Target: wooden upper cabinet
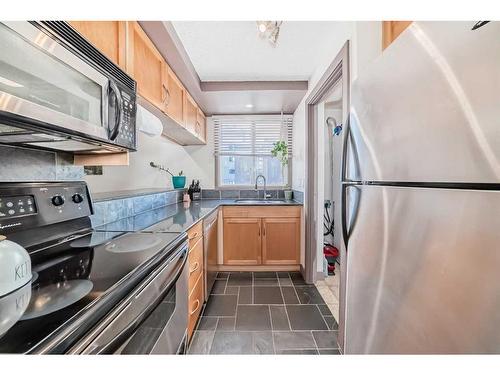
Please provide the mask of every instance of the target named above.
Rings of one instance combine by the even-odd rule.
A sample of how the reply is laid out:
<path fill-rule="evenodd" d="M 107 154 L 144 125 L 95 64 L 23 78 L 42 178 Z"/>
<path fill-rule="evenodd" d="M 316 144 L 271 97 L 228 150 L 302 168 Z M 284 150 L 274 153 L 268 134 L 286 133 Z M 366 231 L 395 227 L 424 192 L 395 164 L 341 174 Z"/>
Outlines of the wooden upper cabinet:
<path fill-rule="evenodd" d="M 300 263 L 300 218 L 262 218 L 262 230 L 263 234 L 262 241 L 262 263 L 265 265 L 291 265 Z"/>
<path fill-rule="evenodd" d="M 206 142 L 206 118 L 203 112 L 198 108 L 197 115 L 196 129 L 196 134 L 201 141 Z"/>
<path fill-rule="evenodd" d="M 165 111 L 170 117 L 180 124 L 184 124 L 184 102 L 185 90 L 182 84 L 171 69 L 166 63 L 165 65 L 166 87 L 167 93 L 166 91 Z"/>
<path fill-rule="evenodd" d="M 383 29 L 383 36 L 382 45 L 383 49 L 387 48 L 413 21 L 383 21 L 382 25 Z"/>
<path fill-rule="evenodd" d="M 196 103 L 192 97 L 186 92 L 184 98 L 184 125 L 192 134 L 196 134 L 197 119 L 198 113 L 198 108 Z"/>
<path fill-rule="evenodd" d="M 117 65 L 124 69 L 126 68 L 126 21 L 69 21 L 68 23 L 107 57 Z"/>
<path fill-rule="evenodd" d="M 223 244 L 224 242 L 223 260 L 225 265 L 257 265 L 261 264 L 261 220 L 258 218 L 230 218 L 223 220 Z"/>
<path fill-rule="evenodd" d="M 167 99 L 167 95 L 165 81 L 165 62 L 162 56 L 138 23 L 133 21 L 128 23 L 128 28 L 127 70 L 137 82 L 138 92 L 140 95 L 161 110 L 165 110 L 165 103 Z"/>

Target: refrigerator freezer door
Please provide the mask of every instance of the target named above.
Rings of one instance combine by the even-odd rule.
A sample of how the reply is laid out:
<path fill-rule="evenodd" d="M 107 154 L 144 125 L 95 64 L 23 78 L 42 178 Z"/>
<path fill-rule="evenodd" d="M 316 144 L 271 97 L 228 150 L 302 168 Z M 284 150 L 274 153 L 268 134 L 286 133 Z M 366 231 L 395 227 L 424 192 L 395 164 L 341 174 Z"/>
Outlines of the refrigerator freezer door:
<path fill-rule="evenodd" d="M 358 209 L 350 213 L 356 217 L 349 231 L 347 264 L 345 354 L 374 353 L 404 353 L 408 354 L 443 353 L 500 353 L 500 214 L 500 191 L 453 190 L 373 186 L 362 186 L 354 196 L 349 191 L 348 200 L 359 197 Z"/>
<path fill-rule="evenodd" d="M 346 180 L 385 181 L 500 183 L 500 108 L 498 100 L 500 89 L 500 22 L 491 22 L 477 30 L 470 31 L 474 22 L 414 22 L 370 67 L 362 73 L 352 87 L 350 124 L 351 134 L 350 166 Z M 353 154 L 353 148 L 357 151 L 358 162 L 355 169 Z"/>

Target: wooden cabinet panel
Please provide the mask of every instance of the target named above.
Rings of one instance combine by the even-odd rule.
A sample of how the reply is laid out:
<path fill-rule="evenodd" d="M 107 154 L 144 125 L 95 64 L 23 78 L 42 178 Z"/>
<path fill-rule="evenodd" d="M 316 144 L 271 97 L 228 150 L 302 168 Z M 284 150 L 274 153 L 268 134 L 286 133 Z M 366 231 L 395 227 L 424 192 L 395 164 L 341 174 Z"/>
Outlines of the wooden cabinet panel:
<path fill-rule="evenodd" d="M 195 224 L 190 228 L 188 229 L 187 234 L 188 236 L 190 250 L 198 240 L 203 234 L 203 222 L 200 220 L 199 222 Z"/>
<path fill-rule="evenodd" d="M 261 220 L 258 218 L 226 218 L 222 221 L 224 222 L 223 231 L 224 254 L 223 259 L 225 265 L 256 265 L 261 264 Z"/>
<path fill-rule="evenodd" d="M 301 210 L 301 206 L 270 206 L 266 207 L 260 206 L 227 206 L 223 207 L 223 211 L 224 217 L 254 217 L 258 218 L 281 217 L 300 217 Z"/>
<path fill-rule="evenodd" d="M 182 84 L 178 79 L 174 73 L 167 64 L 165 64 L 166 86 L 166 93 L 167 97 L 165 103 L 166 113 L 173 119 L 181 125 L 185 124 L 184 123 L 184 102 L 185 90 Z"/>
<path fill-rule="evenodd" d="M 196 133 L 197 137 L 204 142 L 206 142 L 206 118 L 202 111 L 198 108 L 197 114 Z"/>
<path fill-rule="evenodd" d="M 262 218 L 262 229 L 263 233 L 262 242 L 262 263 L 266 265 L 291 265 L 300 263 L 300 218 Z"/>
<path fill-rule="evenodd" d="M 88 40 L 93 45 L 117 65 L 125 69 L 126 67 L 126 21 L 69 21 L 69 24 Z"/>
<path fill-rule="evenodd" d="M 198 278 L 199 278 L 200 274 L 203 274 L 203 238 L 199 238 L 195 245 L 191 248 L 190 248 L 188 257 L 189 265 L 189 285 L 188 290 L 192 291 Z"/>
<path fill-rule="evenodd" d="M 192 291 L 189 297 L 188 308 L 188 341 L 190 340 L 195 327 L 202 308 L 204 299 L 203 298 L 203 275 L 200 275 L 193 290 Z"/>
<path fill-rule="evenodd" d="M 412 22 L 413 21 L 383 21 L 382 28 L 383 26 L 383 38 L 382 45 L 383 49 L 387 48 Z"/>
<path fill-rule="evenodd" d="M 127 59 L 127 70 L 137 82 L 138 92 L 141 96 L 160 109 L 165 110 L 166 93 L 165 84 L 165 64 L 164 60 L 151 41 L 137 22 L 128 22 L 128 44 Z"/>
<path fill-rule="evenodd" d="M 198 109 L 196 103 L 188 93 L 185 93 L 184 100 L 184 124 L 187 130 L 189 130 L 192 134 L 196 134 L 197 113 Z"/>

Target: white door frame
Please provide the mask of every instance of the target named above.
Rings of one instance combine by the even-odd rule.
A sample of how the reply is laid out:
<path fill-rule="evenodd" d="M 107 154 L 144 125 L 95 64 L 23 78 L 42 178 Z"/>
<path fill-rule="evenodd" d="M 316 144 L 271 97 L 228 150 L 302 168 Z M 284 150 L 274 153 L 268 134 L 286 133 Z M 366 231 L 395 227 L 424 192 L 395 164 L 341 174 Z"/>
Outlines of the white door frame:
<path fill-rule="evenodd" d="M 323 211 L 323 203 L 317 201 L 317 189 L 324 186 L 318 187 L 318 163 L 316 151 L 318 146 L 318 134 L 319 130 L 317 115 L 317 105 L 326 99 L 331 89 L 342 79 L 343 120 L 348 119 L 350 102 L 349 41 L 347 41 L 341 49 L 324 74 L 306 99 L 306 142 L 305 153 L 306 157 L 305 170 L 306 181 L 305 192 L 305 278 L 308 283 L 315 283 L 320 276 L 317 271 L 317 262 L 322 260 L 317 260 L 318 241 L 322 247 L 323 239 L 318 237 L 318 224 L 323 228 L 323 222 L 317 222 L 317 206 Z M 346 258 L 345 250 L 342 245 L 340 251 L 341 263 L 340 268 L 341 278 L 340 283 L 339 330 L 339 345 L 343 350 L 344 336 L 345 306 Z"/>

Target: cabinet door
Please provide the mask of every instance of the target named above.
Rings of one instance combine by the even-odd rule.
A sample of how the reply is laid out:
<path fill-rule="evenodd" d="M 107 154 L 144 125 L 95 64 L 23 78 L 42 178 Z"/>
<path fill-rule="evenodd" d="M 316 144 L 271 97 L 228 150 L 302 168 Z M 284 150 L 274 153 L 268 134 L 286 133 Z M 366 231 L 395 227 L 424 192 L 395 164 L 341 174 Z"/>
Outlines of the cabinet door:
<path fill-rule="evenodd" d="M 257 265 L 261 264 L 261 220 L 258 218 L 232 218 L 230 219 L 224 219 L 223 233 L 224 257 L 224 265 Z"/>
<path fill-rule="evenodd" d="M 206 118 L 202 111 L 198 108 L 197 114 L 196 133 L 199 139 L 203 141 L 204 142 L 206 142 Z"/>
<path fill-rule="evenodd" d="M 192 134 L 196 134 L 197 121 L 198 111 L 197 105 L 193 98 L 187 93 L 185 93 L 184 110 L 184 124 L 187 130 L 189 130 Z"/>
<path fill-rule="evenodd" d="M 129 36 L 128 41 L 127 70 L 137 82 L 138 92 L 141 96 L 160 109 L 164 111 L 166 98 L 165 79 L 165 64 L 164 60 L 151 41 L 137 22 L 129 22 L 128 29 Z"/>
<path fill-rule="evenodd" d="M 412 22 L 413 21 L 383 21 L 383 38 L 382 45 L 383 49 L 387 48 Z"/>
<path fill-rule="evenodd" d="M 124 69 L 126 68 L 125 64 L 126 56 L 126 21 L 69 21 L 68 23 L 83 36 L 102 53 L 117 65 Z"/>
<path fill-rule="evenodd" d="M 165 71 L 166 79 L 166 110 L 165 110 L 168 115 L 177 122 L 182 125 L 184 124 L 184 102 L 185 90 L 182 84 L 175 75 L 174 73 L 166 63 Z"/>
<path fill-rule="evenodd" d="M 268 265 L 295 265 L 300 263 L 300 218 L 262 218 L 263 240 L 263 264 Z"/>

